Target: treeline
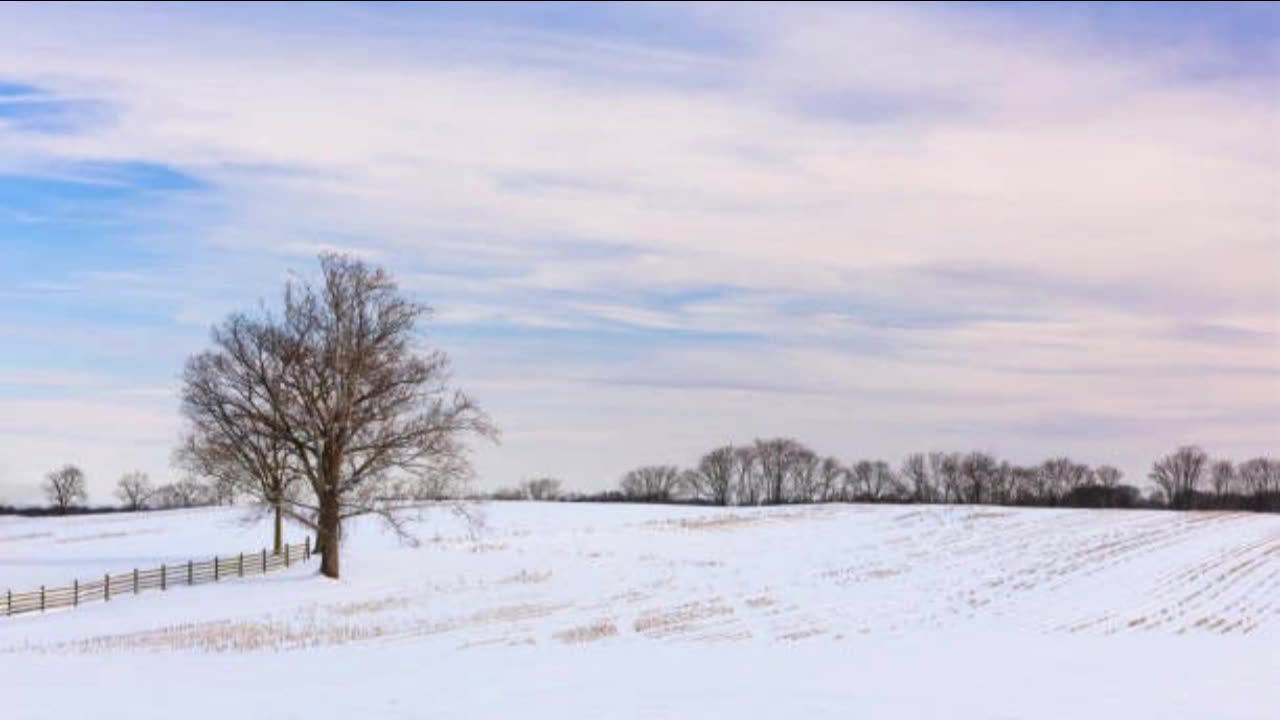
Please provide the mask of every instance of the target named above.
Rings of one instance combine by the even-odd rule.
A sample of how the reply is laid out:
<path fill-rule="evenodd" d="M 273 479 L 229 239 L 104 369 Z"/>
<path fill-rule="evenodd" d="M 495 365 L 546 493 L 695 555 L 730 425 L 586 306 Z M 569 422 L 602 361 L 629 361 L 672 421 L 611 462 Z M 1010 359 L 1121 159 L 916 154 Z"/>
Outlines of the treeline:
<path fill-rule="evenodd" d="M 190 478 L 154 486 L 147 474 L 139 471 L 129 472 L 118 479 L 113 495 L 121 503 L 117 506 L 90 506 L 85 471 L 73 464 L 67 464 L 47 474 L 41 487 L 48 502 L 47 507 L 28 507 L 0 506 L 0 514 L 38 515 L 61 515 L 168 509 L 230 504 L 235 501 L 235 489 L 229 483 L 221 482 L 204 483 Z"/>
<path fill-rule="evenodd" d="M 913 453 L 895 467 L 885 460 L 856 460 L 846 464 L 835 457 L 823 457 L 799 441 L 788 438 L 758 439 L 747 445 L 727 445 L 708 451 L 692 469 L 663 464 L 640 467 L 625 473 L 615 490 L 592 494 L 560 494 L 557 482 L 554 493 L 535 496 L 530 484 L 493 494 L 493 499 L 550 499 L 615 502 L 679 503 L 717 505 L 756 505 L 829 502 L 977 504 L 1093 508 L 1152 508 L 1280 511 L 1280 459 L 1260 457 L 1237 464 L 1225 459 L 1213 460 L 1198 446 L 1184 446 L 1154 462 L 1148 477 L 1152 485 L 1146 493 L 1133 484 L 1126 484 L 1121 470 L 1109 465 L 1090 466 L 1067 457 L 1050 458 L 1036 465 L 1016 464 L 982 451 Z"/>

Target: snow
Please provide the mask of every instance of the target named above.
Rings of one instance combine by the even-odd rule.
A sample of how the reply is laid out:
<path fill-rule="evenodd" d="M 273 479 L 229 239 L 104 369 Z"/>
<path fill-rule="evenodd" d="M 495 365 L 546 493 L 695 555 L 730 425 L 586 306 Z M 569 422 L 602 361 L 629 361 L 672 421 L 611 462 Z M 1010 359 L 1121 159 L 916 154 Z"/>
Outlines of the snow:
<path fill-rule="evenodd" d="M 494 503 L 470 508 L 483 522 L 469 522 L 444 506 L 426 511 L 417 525 L 418 547 L 402 545 L 376 521 L 358 522 L 347 533 L 341 582 L 316 577 L 316 563 L 273 574 L 123 598 L 52 613 L 0 618 L 0 715 L 17 718 L 59 718 L 90 709 L 94 717 L 229 717 L 664 718 L 668 717 L 1101 718 L 1277 718 L 1280 710 L 1280 517 L 1272 515 L 911 506 L 822 505 L 760 509 L 536 503 Z M 18 589 L 262 547 L 270 525 L 233 508 L 56 519 L 0 518 L 0 589 Z"/>

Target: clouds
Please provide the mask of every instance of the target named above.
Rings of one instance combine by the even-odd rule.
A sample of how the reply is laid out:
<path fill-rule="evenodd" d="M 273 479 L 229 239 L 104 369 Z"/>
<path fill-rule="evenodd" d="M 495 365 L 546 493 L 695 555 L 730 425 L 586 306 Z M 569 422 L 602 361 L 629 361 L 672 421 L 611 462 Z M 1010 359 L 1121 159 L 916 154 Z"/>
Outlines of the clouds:
<path fill-rule="evenodd" d="M 575 436 L 580 411 L 633 429 L 578 453 L 534 452 L 518 430 L 483 462 L 495 484 L 549 472 L 585 487 L 607 484 L 627 465 L 649 459 L 636 435 L 690 447 L 772 431 L 826 439 L 825 451 L 847 452 L 854 432 L 870 454 L 937 443 L 939 419 L 980 412 L 994 423 L 955 439 L 976 442 L 1023 423 L 1041 429 L 1001 448 L 1010 454 L 1047 452 L 1093 409 L 1130 418 L 1114 446 L 1084 456 L 1136 465 L 1145 451 L 1205 429 L 1196 408 L 1243 416 L 1280 399 L 1274 368 L 1280 363 L 1280 127 L 1273 46 L 1275 15 L 1234 8 L 1190 19 L 1165 11 L 1063 16 L 976 6 L 787 6 L 478 7 L 329 6 L 232 10 L 215 7 L 3 7 L 0 55 L 3 106 L 30 96 L 103 108 L 68 125 L 37 127 L 0 111 L 0 170 L 27 179 L 95 169 L 146 193 L 127 208 L 94 206 L 94 217 L 119 214 L 111 246 L 62 263 L 47 260 L 70 232 L 11 256 L 37 270 L 30 283 L 80 283 L 85 272 L 137 269 L 170 322 L 140 326 L 123 315 L 92 332 L 149 332 L 168 337 L 166 359 L 199 347 L 198 326 L 271 294 L 288 268 L 304 267 L 317 248 L 348 248 L 388 265 L 440 310 L 437 332 L 470 382 L 495 388 L 495 417 L 505 425 L 538 429 L 539 447 Z M 678 443 L 665 433 L 671 411 L 633 394 L 665 383 L 690 417 L 710 418 Z M 73 311 L 35 333 L 31 305 L 0 311 L 0 325 L 24 328 L 11 338 L 83 332 Z M 1229 433 L 1233 448 L 1262 447 L 1280 428 L 1267 419 Z M 75 296 L 111 316 L 123 283 L 97 284 Z M 738 393 L 759 391 L 793 412 L 755 418 Z M 13 207 L 73 230 L 66 205 Z M 22 244 L 26 233 L 4 225 L 0 246 Z M 102 354 L 58 360 L 77 371 Z M 919 394 L 956 398 L 952 413 Z M 848 418 L 900 418 L 893 427 Z M 830 394 L 818 411 L 808 387 Z M 550 378 L 545 384 L 509 383 L 531 375 Z"/>

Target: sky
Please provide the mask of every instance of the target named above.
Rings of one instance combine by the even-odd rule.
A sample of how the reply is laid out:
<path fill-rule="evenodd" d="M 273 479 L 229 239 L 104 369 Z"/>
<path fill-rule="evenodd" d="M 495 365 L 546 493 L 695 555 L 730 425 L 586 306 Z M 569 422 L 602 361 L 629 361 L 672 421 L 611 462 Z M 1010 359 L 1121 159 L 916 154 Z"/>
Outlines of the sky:
<path fill-rule="evenodd" d="M 911 451 L 983 449 L 1025 464 L 1064 454 L 1091 464 L 1113 463 L 1141 485 L 1152 460 L 1185 442 L 1233 459 L 1280 452 L 1280 4 L 581 4 L 65 5 L 0 4 L 0 502 L 37 502 L 44 473 L 69 461 L 88 472 L 91 501 L 105 504 L 119 475 L 140 468 L 160 483 L 180 477 L 169 461 L 181 429 L 177 398 L 184 359 L 208 346 L 209 327 L 231 312 L 275 301 L 289 273 L 312 273 L 321 250 L 346 251 L 387 267 L 410 295 L 436 308 L 426 337 L 453 358 L 457 384 L 477 398 L 503 431 L 500 445 L 476 445 L 479 489 L 550 475 L 579 491 L 610 488 L 628 468 L 649 463 L 693 464 L 704 449 L 763 436 L 797 436 L 826 456 L 899 460 Z"/>

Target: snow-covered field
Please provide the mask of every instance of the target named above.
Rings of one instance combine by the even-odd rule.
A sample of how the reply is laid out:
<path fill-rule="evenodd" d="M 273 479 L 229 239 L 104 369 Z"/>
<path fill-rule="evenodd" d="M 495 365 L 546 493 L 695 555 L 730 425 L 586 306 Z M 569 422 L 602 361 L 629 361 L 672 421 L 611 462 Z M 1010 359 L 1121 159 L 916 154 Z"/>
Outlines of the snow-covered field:
<path fill-rule="evenodd" d="M 271 575 L 123 598 L 50 614 L 0 618 L 0 717 L 367 718 L 748 718 L 1280 718 L 1280 517 L 1263 515 L 908 506 L 798 506 L 762 510 L 571 504 L 497 503 L 478 506 L 479 524 L 466 522 L 445 507 L 427 511 L 417 529 L 419 547 L 402 546 L 374 520 L 350 528 L 339 583 L 315 577 L 316 563 Z M 244 510 L 212 509 L 63 519 L 0 518 L 0 589 L 24 590 L 128 569 L 259 548 L 269 536 L 266 522 L 244 523 Z"/>

